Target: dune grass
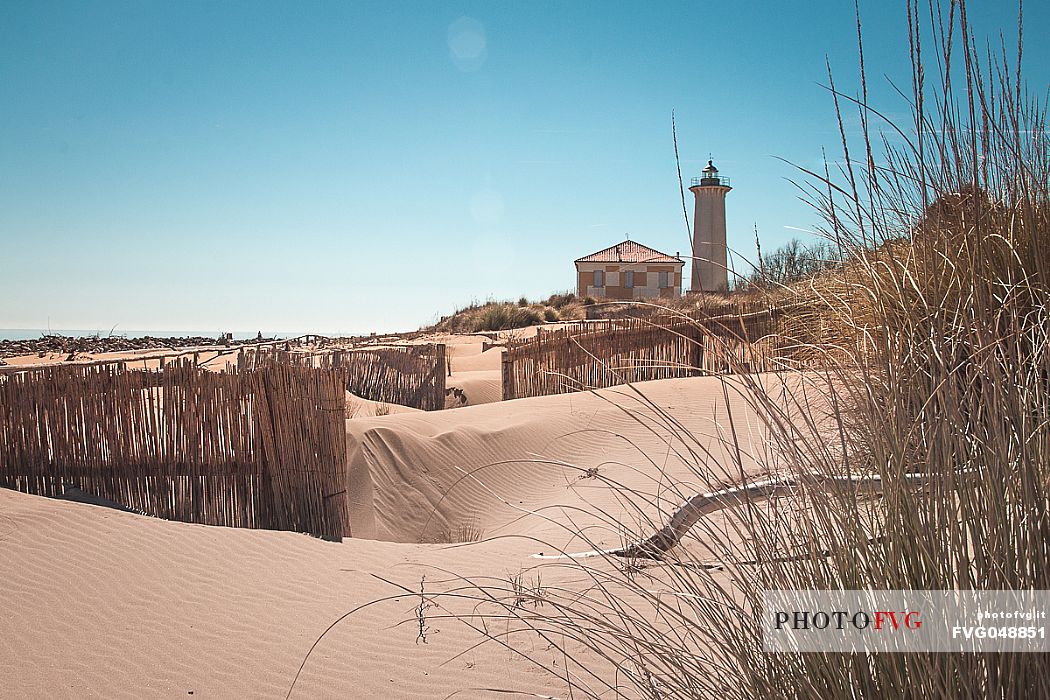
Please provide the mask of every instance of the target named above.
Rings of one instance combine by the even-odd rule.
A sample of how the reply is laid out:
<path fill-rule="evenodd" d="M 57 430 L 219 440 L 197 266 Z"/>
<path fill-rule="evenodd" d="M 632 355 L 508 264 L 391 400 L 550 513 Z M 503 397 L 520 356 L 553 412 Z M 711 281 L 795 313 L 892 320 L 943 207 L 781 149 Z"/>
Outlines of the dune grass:
<path fill-rule="evenodd" d="M 742 488 L 773 475 L 799 484 L 788 496 L 744 495 L 716 517 L 701 517 L 677 545 L 654 558 L 603 556 L 547 562 L 507 579 L 458 578 L 427 597 L 429 616 L 451 616 L 563 680 L 573 698 L 643 697 L 648 698 L 1025 698 L 1050 697 L 1050 658 L 1045 654 L 765 654 L 760 631 L 761 593 L 773 589 L 1049 589 L 1050 576 L 1050 160 L 1044 111 L 1022 82 L 1019 57 L 979 53 L 964 2 L 908 4 L 908 42 L 913 68 L 911 123 L 893 125 L 867 104 L 863 65 L 860 97 L 850 98 L 837 91 L 829 73 L 843 149 L 841 169 L 807 173 L 801 185 L 826 222 L 824 233 L 846 263 L 796 284 L 766 289 L 770 301 L 798 303 L 788 330 L 816 367 L 763 376 L 740 374 L 723 378 L 725 464 L 709 459 L 709 446 L 629 385 L 622 407 L 657 434 L 673 434 L 667 448 L 692 467 L 697 482 Z M 603 472 L 579 472 L 623 494 L 621 513 L 596 510 L 591 514 L 630 543 L 663 526 L 668 503 L 692 496 L 681 484 L 669 483 L 649 464 L 663 490 L 645 493 L 613 481 Z M 761 417 L 760 439 L 745 435 L 729 406 L 735 395 Z M 594 545 L 600 535 L 553 517 L 568 537 Z M 880 482 L 878 490 L 827 487 L 843 475 Z M 863 131 L 857 143 L 846 138 L 845 119 L 855 109 Z M 573 573 L 573 585 L 548 583 L 564 568 Z M 543 639 L 540 654 L 534 641 L 515 646 L 513 635 Z M 924 475 L 919 487 L 909 475 Z"/>
<path fill-rule="evenodd" d="M 739 392 L 763 419 L 761 447 L 742 439 L 729 413 L 724 430 L 732 464 L 709 464 L 700 441 L 640 394 L 633 410 L 640 420 L 675 432 L 672 449 L 693 462 L 698 481 L 745 486 L 757 478 L 744 468 L 753 458 L 766 465 L 765 473 L 797 478 L 799 486 L 789 499 L 745 496 L 721 518 L 701 518 L 681 543 L 653 562 L 608 556 L 561 561 L 588 583 L 572 588 L 532 587 L 524 607 L 520 587 L 474 579 L 446 593 L 477 600 L 476 616 L 458 618 L 485 633 L 487 620 L 512 620 L 521 634 L 538 635 L 559 652 L 560 665 L 534 655 L 529 659 L 564 679 L 574 697 L 860 698 L 1050 697 L 1050 661 L 1045 654 L 764 654 L 759 619 L 762 592 L 771 589 L 1050 589 L 1050 199 L 1045 114 L 1020 78 L 1020 55 L 991 57 L 978 52 L 964 3 L 908 5 L 908 37 L 914 74 L 911 124 L 891 124 L 865 101 L 838 93 L 829 70 L 845 164 L 838 171 L 810 172 L 802 186 L 827 223 L 824 233 L 846 263 L 797 285 L 781 285 L 770 296 L 802 304 L 790 331 L 822 368 L 767 377 L 743 375 L 725 381 L 727 413 L 730 393 Z M 811 485 L 841 475 L 879 479 L 879 493 Z M 639 538 L 663 524 L 641 509 L 632 513 Z M 855 108 L 863 136 L 851 143 L 842 125 Z M 633 492 L 629 500 L 655 505 L 669 494 Z M 624 515 L 597 512 L 612 528 Z M 924 486 L 915 487 L 908 475 L 924 474 Z M 588 531 L 571 533 L 588 542 Z"/>
<path fill-rule="evenodd" d="M 583 318 L 585 306 L 595 303 L 593 299 L 581 298 L 570 292 L 552 294 L 547 300 L 533 302 L 523 297 L 516 302 L 502 301 L 489 301 L 483 304 L 476 303 L 457 311 L 451 315 L 443 318 L 436 324 L 427 330 L 436 332 L 469 333 L 508 330 L 559 321 L 576 320 Z"/>

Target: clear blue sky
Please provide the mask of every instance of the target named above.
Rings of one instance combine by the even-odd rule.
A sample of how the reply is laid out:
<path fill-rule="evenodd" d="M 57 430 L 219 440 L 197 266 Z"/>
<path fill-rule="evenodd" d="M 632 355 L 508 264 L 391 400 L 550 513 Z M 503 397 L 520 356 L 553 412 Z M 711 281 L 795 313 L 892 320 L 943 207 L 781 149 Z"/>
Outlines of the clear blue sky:
<path fill-rule="evenodd" d="M 687 251 L 669 124 L 675 109 L 685 178 L 698 174 L 709 153 L 735 187 L 728 200 L 729 245 L 752 259 L 755 224 L 768 250 L 816 224 L 787 179 L 798 174 L 776 157 L 810 167 L 819 161 L 822 145 L 835 154 L 838 135 L 823 72 L 826 54 L 846 91 L 858 90 L 853 2 L 317 2 L 59 2 L 6 0 L 0 8 L 0 328 L 136 329 L 355 332 L 410 330 L 475 299 L 537 297 L 574 287 L 573 260 L 629 236 L 666 252 Z M 899 115 L 906 109 L 883 77 L 909 85 L 904 0 L 861 2 L 873 102 Z M 1028 2 L 1026 10 L 1028 80 L 1038 92 L 1047 85 L 1047 2 Z M 1008 1 L 974 2 L 970 12 L 981 34 L 1014 33 L 1016 10 Z"/>

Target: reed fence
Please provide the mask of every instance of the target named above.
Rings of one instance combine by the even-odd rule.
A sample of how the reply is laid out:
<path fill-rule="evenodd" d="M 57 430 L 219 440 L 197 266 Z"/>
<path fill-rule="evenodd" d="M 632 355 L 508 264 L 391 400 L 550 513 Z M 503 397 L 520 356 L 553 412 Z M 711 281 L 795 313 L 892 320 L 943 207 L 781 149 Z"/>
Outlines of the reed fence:
<path fill-rule="evenodd" d="M 0 485 L 39 495 L 59 496 L 70 486 L 158 517 L 211 525 L 294 530 L 334 540 L 350 534 L 346 493 L 345 400 L 345 370 L 286 364 L 218 373 L 198 369 L 191 358 L 180 358 L 155 371 L 132 370 L 120 363 L 52 367 L 0 377 Z"/>
<path fill-rule="evenodd" d="M 730 315 L 700 319 L 678 316 L 594 320 L 568 324 L 556 330 L 544 330 L 533 338 L 509 343 L 503 357 L 502 378 L 504 400 L 606 387 L 631 382 L 729 372 L 736 368 L 752 371 L 767 371 L 772 368 L 779 342 L 776 331 L 779 315 L 775 309 L 744 315 Z"/>
<path fill-rule="evenodd" d="M 359 397 L 374 401 L 402 405 L 429 411 L 444 409 L 445 404 L 447 365 L 446 348 L 445 344 L 420 344 L 368 348 L 340 349 L 318 352 L 284 352 L 278 349 L 263 351 L 247 352 L 238 358 L 242 367 L 265 366 L 272 362 L 302 364 L 312 366 L 338 368 L 346 372 L 346 389 Z"/>

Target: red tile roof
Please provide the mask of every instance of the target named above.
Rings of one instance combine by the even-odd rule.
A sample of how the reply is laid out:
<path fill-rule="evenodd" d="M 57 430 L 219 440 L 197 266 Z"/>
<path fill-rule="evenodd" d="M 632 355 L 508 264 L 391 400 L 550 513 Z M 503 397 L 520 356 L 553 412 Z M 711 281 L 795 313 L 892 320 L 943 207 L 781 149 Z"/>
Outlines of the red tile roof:
<path fill-rule="evenodd" d="M 575 263 L 588 262 L 661 263 L 682 263 L 681 257 L 671 256 L 634 241 L 626 240 L 615 245 L 576 260 Z"/>

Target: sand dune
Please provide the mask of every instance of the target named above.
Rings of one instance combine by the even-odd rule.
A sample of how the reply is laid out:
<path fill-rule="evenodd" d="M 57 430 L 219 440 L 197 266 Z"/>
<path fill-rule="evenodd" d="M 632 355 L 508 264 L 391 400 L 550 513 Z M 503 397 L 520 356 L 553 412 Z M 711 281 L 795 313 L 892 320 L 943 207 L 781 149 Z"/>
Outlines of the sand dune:
<path fill-rule="evenodd" d="M 446 381 L 446 387 L 451 388 L 457 388 L 462 392 L 466 405 L 470 406 L 501 401 L 502 397 L 502 375 L 500 369 L 494 370 L 468 371 L 454 372 Z"/>
<path fill-rule="evenodd" d="M 509 568 L 522 564 L 525 555 L 486 545 L 443 553 L 426 546 L 360 541 L 334 544 L 291 533 L 214 528 L 167 522 L 95 507 L 0 491 L 0 524 L 5 550 L 0 562 L 0 588 L 8 613 L 0 618 L 0 684 L 5 697 L 96 697 L 119 698 L 174 697 L 283 697 L 310 644 L 337 616 L 397 591 L 372 576 L 372 572 L 418 587 L 422 575 L 434 580 L 443 577 L 429 565 L 441 563 L 473 576 L 486 571 L 494 560 Z M 545 688 L 545 680 L 526 664 L 492 648 L 448 661 L 475 641 L 469 630 L 450 622 L 432 622 L 426 644 L 417 643 L 413 599 L 405 598 L 372 606 L 351 617 L 326 638 L 304 670 L 293 697 L 442 697 L 457 690 L 486 687 Z M 456 697 L 480 697 L 485 694 L 467 692 Z"/>
<path fill-rule="evenodd" d="M 484 370 L 499 370 L 503 348 L 493 347 L 483 351 L 487 338 L 476 336 L 448 336 L 444 341 L 453 372 L 466 372 Z"/>
<path fill-rule="evenodd" d="M 502 397 L 502 377 L 501 370 L 502 348 L 496 346 L 483 351 L 483 343 L 489 339 L 482 336 L 445 336 L 440 341 L 445 342 L 452 372 L 446 381 L 446 387 L 459 389 L 466 405 L 475 405 L 500 401 Z"/>
<path fill-rule="evenodd" d="M 419 409 L 397 404 L 374 401 L 358 396 L 348 391 L 346 396 L 348 415 L 354 418 L 372 417 L 397 414 L 423 412 Z"/>
<path fill-rule="evenodd" d="M 712 484 L 699 482 L 691 464 L 697 459 L 685 450 L 711 450 L 713 456 L 725 457 L 724 406 L 720 380 L 714 377 L 657 381 L 637 385 L 653 406 L 649 406 L 628 387 L 491 404 L 448 412 L 404 414 L 396 419 L 354 420 L 348 424 L 351 493 L 358 494 L 352 513 L 355 536 L 413 542 L 433 540 L 467 522 L 478 525 L 486 535 L 516 533 L 542 537 L 561 533 L 556 510 L 563 507 L 623 509 L 622 494 L 587 474 L 592 469 L 607 480 L 656 493 L 664 491 L 669 504 L 678 505 L 683 496 Z M 743 397 L 731 391 L 730 399 L 747 452 L 758 453 L 763 449 L 757 426 Z M 683 446 L 673 435 L 687 429 L 699 442 Z M 671 426 L 659 411 L 666 411 L 679 426 Z M 523 511 L 540 511 L 540 515 L 529 515 Z"/>
<path fill-rule="evenodd" d="M 620 544 L 625 534 L 594 513 L 602 510 L 632 528 L 640 513 L 659 521 L 689 493 L 709 488 L 722 477 L 697 475 L 689 463 L 731 462 L 723 444 L 726 410 L 719 378 L 696 378 L 639 384 L 651 407 L 628 387 L 483 405 L 445 412 L 412 412 L 347 420 L 353 538 L 334 544 L 291 533 L 226 529 L 168 522 L 88 505 L 56 501 L 0 490 L 0 594 L 9 612 L 0 618 L 0 686 L 9 697 L 283 697 L 310 645 L 341 614 L 367 604 L 326 636 L 304 670 L 293 697 L 447 697 L 495 697 L 484 687 L 559 695 L 563 685 L 496 644 L 470 649 L 480 638 L 460 623 L 431 617 L 425 643 L 418 639 L 417 596 L 367 605 L 399 591 L 378 576 L 416 591 L 425 575 L 429 591 L 440 589 L 448 575 L 508 577 L 536 564 L 531 554 Z M 735 422 L 745 450 L 762 451 L 761 434 L 743 396 L 730 392 Z M 672 432 L 657 407 L 699 437 L 691 455 L 668 438 Z M 630 503 L 604 479 L 644 488 L 661 497 L 651 503 Z M 458 547 L 434 543 L 474 538 L 480 533 L 487 540 Z M 582 543 L 567 530 L 587 526 L 592 543 Z M 553 565 L 543 581 L 558 581 L 566 571 Z M 537 642 L 530 653 L 549 653 Z M 748 457 L 744 468 L 759 468 Z"/>

